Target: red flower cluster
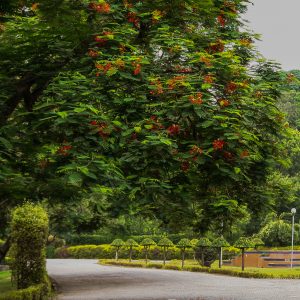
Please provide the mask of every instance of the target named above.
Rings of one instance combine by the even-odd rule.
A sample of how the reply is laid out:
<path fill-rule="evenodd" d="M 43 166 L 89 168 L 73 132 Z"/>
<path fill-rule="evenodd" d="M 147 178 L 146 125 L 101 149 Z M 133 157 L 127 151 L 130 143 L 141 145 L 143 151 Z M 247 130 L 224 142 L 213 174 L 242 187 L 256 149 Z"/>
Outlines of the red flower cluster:
<path fill-rule="evenodd" d="M 167 128 L 167 131 L 169 135 L 178 135 L 180 131 L 180 126 L 176 124 L 173 124 Z"/>
<path fill-rule="evenodd" d="M 96 64 L 96 68 L 100 71 L 105 75 L 111 68 L 112 67 L 112 63 L 108 63 L 104 65 L 98 64 Z M 99 71 L 97 74 L 96 72 L 96 76 L 99 76 L 100 75 Z"/>
<path fill-rule="evenodd" d="M 58 150 L 57 153 L 64 156 L 68 156 L 69 155 L 68 151 L 72 149 L 72 146 L 70 145 L 63 145 L 65 146 L 61 146 Z"/>
<path fill-rule="evenodd" d="M 187 172 L 188 171 L 190 167 L 190 163 L 187 161 L 183 161 L 185 162 L 182 162 L 181 166 L 181 170 L 185 172 Z"/>
<path fill-rule="evenodd" d="M 223 27 L 225 27 L 226 22 L 225 18 L 221 15 L 220 14 L 217 18 L 218 23 Z"/>
<path fill-rule="evenodd" d="M 89 3 L 89 8 L 95 10 L 100 13 L 109 13 L 110 11 L 110 5 L 107 3 L 102 3 L 98 4 L 96 3 L 93 2 Z"/>
<path fill-rule="evenodd" d="M 207 67 L 211 67 L 212 65 L 211 60 L 207 57 L 202 56 L 200 59 L 200 62 L 204 63 Z"/>
<path fill-rule="evenodd" d="M 204 76 L 203 82 L 206 83 L 210 84 L 214 82 L 214 79 L 212 75 L 210 74 L 208 74 Z"/>
<path fill-rule="evenodd" d="M 140 74 L 141 72 L 141 64 L 137 63 L 133 63 L 134 69 L 133 74 L 136 75 Z"/>
<path fill-rule="evenodd" d="M 168 87 L 171 91 L 172 90 L 177 86 L 181 84 L 186 78 L 186 76 L 184 75 L 180 75 L 182 76 L 176 76 L 169 80 L 168 81 Z"/>
<path fill-rule="evenodd" d="M 107 131 L 108 125 L 104 122 L 99 122 L 94 120 L 90 122 L 90 125 L 95 126 L 97 126 L 99 136 L 100 136 L 104 139 L 105 139 L 109 136 L 109 132 Z"/>
<path fill-rule="evenodd" d="M 249 154 L 248 150 L 245 150 L 241 152 L 240 155 L 241 158 L 244 158 L 249 156 Z"/>
<path fill-rule="evenodd" d="M 191 73 L 192 72 L 192 68 L 184 68 L 180 66 L 175 66 L 175 71 L 177 71 L 179 73 Z"/>
<path fill-rule="evenodd" d="M 231 152 L 225 151 L 223 155 L 225 159 L 230 160 L 234 159 L 233 158 L 233 154 Z"/>
<path fill-rule="evenodd" d="M 129 23 L 133 23 L 136 27 L 139 27 L 139 21 L 140 21 L 138 17 L 137 18 L 137 14 L 133 12 L 129 12 L 127 16 L 127 19 Z"/>
<path fill-rule="evenodd" d="M 189 96 L 190 102 L 193 104 L 197 105 L 201 105 L 203 103 L 202 96 L 203 96 L 202 93 L 198 92 L 200 93 L 197 93 L 194 97 L 194 95 Z"/>
<path fill-rule="evenodd" d="M 99 45 L 100 46 L 105 46 L 108 41 L 108 38 L 104 37 L 104 38 L 98 35 L 97 36 L 96 35 L 94 39 Z M 102 35 L 105 36 L 112 35 L 113 33 L 108 31 L 104 31 Z"/>
<path fill-rule="evenodd" d="M 223 140 L 218 139 L 213 141 L 213 146 L 214 150 L 219 150 L 223 149 L 224 146 L 226 142 Z"/>
<path fill-rule="evenodd" d="M 89 49 L 88 51 L 88 55 L 91 57 L 97 57 L 98 56 L 98 52 L 92 49 Z"/>
<path fill-rule="evenodd" d="M 219 103 L 221 107 L 226 107 L 230 105 L 230 101 L 229 101 L 225 99 L 221 99 L 220 98 Z"/>
<path fill-rule="evenodd" d="M 226 92 L 231 94 L 232 93 L 233 93 L 237 90 L 238 86 L 239 85 L 234 82 L 230 81 L 231 82 L 227 83 L 226 88 Z"/>
<path fill-rule="evenodd" d="M 163 87 L 161 82 L 159 79 L 155 81 L 150 83 L 150 85 L 155 85 L 155 90 L 151 90 L 150 93 L 152 95 L 156 95 L 163 94 L 164 90 L 163 92 Z"/>
<path fill-rule="evenodd" d="M 225 48 L 224 42 L 222 40 L 218 40 L 217 42 L 211 44 L 208 49 L 210 53 L 211 52 L 214 53 L 219 52 L 223 52 Z"/>
<path fill-rule="evenodd" d="M 203 154 L 203 150 L 199 147 L 195 145 L 193 145 L 190 151 L 190 154 L 193 155 L 199 155 Z"/>

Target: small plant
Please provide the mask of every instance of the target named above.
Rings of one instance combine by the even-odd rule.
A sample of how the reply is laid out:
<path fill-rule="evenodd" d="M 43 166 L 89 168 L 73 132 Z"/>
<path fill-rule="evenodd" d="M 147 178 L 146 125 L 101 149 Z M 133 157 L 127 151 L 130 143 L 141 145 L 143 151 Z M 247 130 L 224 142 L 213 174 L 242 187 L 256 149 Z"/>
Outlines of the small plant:
<path fill-rule="evenodd" d="M 254 247 L 256 251 L 259 246 L 264 246 L 264 242 L 259 238 L 257 237 L 253 237 L 251 240 L 254 246 Z"/>
<path fill-rule="evenodd" d="M 135 240 L 131 239 L 129 239 L 125 242 L 125 246 L 129 248 L 129 262 L 133 261 L 132 260 L 132 254 L 133 248 L 138 246 L 138 244 Z"/>
<path fill-rule="evenodd" d="M 151 246 L 153 246 L 157 244 L 150 238 L 146 238 L 139 244 L 142 245 L 144 247 L 145 253 L 145 259 L 147 265 L 148 262 L 148 252 Z"/>
<path fill-rule="evenodd" d="M 166 257 L 166 251 L 169 247 L 173 246 L 173 242 L 169 239 L 166 237 L 162 238 L 158 243 L 158 246 L 162 247 L 163 251 L 163 265 L 165 265 Z"/>
<path fill-rule="evenodd" d="M 250 238 L 245 237 L 241 237 L 235 242 L 234 247 L 239 248 L 242 250 L 242 271 L 244 271 L 245 266 L 244 253 L 246 248 L 249 248 L 254 247 L 255 244 L 254 243 Z"/>
<path fill-rule="evenodd" d="M 182 264 L 181 266 L 183 269 L 184 265 L 185 255 L 186 249 L 191 248 L 192 246 L 189 239 L 184 238 L 182 239 L 178 242 L 177 247 L 181 249 L 182 259 Z"/>
<path fill-rule="evenodd" d="M 225 237 L 220 237 L 216 239 L 215 239 L 212 244 L 212 247 L 214 247 L 218 249 L 219 257 L 219 268 L 223 267 L 222 266 L 222 247 L 228 247 L 230 246 L 228 242 L 223 238 Z"/>
<path fill-rule="evenodd" d="M 124 241 L 121 239 L 115 239 L 111 244 L 111 246 L 115 247 L 116 250 L 115 255 L 115 259 L 117 262 L 118 258 L 118 254 L 121 247 L 125 245 Z"/>
<path fill-rule="evenodd" d="M 199 249 L 200 247 L 201 253 L 201 265 L 203 266 L 205 265 L 204 258 L 204 249 L 208 247 L 211 247 L 212 244 L 208 238 L 200 238 L 197 243 L 196 245 Z"/>

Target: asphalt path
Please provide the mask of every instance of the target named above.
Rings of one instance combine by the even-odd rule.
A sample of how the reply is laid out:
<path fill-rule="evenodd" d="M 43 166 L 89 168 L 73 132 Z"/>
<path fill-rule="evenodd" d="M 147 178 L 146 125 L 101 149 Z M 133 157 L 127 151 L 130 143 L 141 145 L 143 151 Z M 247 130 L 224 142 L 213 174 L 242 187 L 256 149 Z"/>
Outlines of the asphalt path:
<path fill-rule="evenodd" d="M 47 261 L 47 267 L 49 275 L 54 281 L 58 289 L 58 299 L 78 299 L 87 300 L 91 299 L 108 300 L 133 300 L 135 299 L 142 300 L 154 299 L 179 300 L 281 300 L 300 299 L 300 280 L 254 279 L 249 279 L 202 273 L 196 273 L 180 271 L 134 268 L 127 268 L 112 266 L 102 266 L 97 264 L 97 260 L 79 259 L 81 260 L 69 259 L 52 259 Z"/>

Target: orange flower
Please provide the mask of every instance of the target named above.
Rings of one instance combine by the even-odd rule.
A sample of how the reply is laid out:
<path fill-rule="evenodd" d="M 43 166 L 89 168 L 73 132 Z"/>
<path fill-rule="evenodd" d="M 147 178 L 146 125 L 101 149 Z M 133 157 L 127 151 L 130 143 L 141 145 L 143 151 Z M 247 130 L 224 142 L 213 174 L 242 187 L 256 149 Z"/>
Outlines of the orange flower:
<path fill-rule="evenodd" d="M 137 75 L 141 73 L 141 64 L 133 63 L 133 65 L 135 68 L 133 72 L 134 75 Z"/>
<path fill-rule="evenodd" d="M 229 101 L 225 99 L 221 99 L 220 98 L 219 103 L 221 107 L 226 107 L 230 105 L 230 101 Z"/>
<path fill-rule="evenodd" d="M 203 56 L 200 58 L 200 62 L 202 62 L 208 67 L 212 66 L 211 61 L 209 58 Z"/>
<path fill-rule="evenodd" d="M 217 18 L 218 23 L 223 27 L 225 27 L 226 22 L 225 18 L 221 15 L 220 14 Z"/>
<path fill-rule="evenodd" d="M 230 81 L 226 86 L 226 92 L 229 93 L 233 93 L 237 90 L 238 86 L 235 82 Z"/>
<path fill-rule="evenodd" d="M 210 84 L 213 83 L 214 79 L 212 75 L 210 74 L 208 74 L 204 76 L 203 82 L 206 83 Z"/>
<path fill-rule="evenodd" d="M 223 52 L 225 48 L 224 42 L 223 41 L 219 39 L 219 40 L 214 43 L 210 43 L 212 44 L 210 45 L 208 50 L 213 53 L 219 52 Z"/>
<path fill-rule="evenodd" d="M 167 128 L 167 131 L 169 135 L 178 135 L 180 131 L 180 126 L 176 124 L 173 124 Z"/>
<path fill-rule="evenodd" d="M 201 105 L 203 103 L 202 96 L 203 96 L 202 93 L 198 92 L 200 93 L 197 93 L 194 97 L 193 95 L 189 96 L 190 102 L 193 104 L 197 105 Z"/>
<path fill-rule="evenodd" d="M 88 51 L 88 55 L 91 57 L 97 57 L 98 56 L 98 52 L 92 49 L 89 49 Z"/>
<path fill-rule="evenodd" d="M 250 156 L 249 155 L 249 154 L 248 150 L 245 150 L 241 152 L 240 157 L 243 158 Z"/>
<path fill-rule="evenodd" d="M 213 146 L 214 150 L 219 150 L 223 149 L 224 145 L 225 145 L 225 141 L 220 139 L 215 140 L 213 142 Z"/>
<path fill-rule="evenodd" d="M 199 147 L 195 145 L 193 145 L 190 151 L 189 151 L 191 155 L 199 155 L 203 154 L 203 150 Z"/>

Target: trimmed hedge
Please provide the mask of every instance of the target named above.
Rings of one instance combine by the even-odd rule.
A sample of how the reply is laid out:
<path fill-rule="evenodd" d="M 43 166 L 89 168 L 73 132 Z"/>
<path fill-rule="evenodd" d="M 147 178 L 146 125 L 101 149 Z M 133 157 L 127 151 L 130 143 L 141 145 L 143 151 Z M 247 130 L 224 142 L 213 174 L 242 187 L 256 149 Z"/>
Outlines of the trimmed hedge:
<path fill-rule="evenodd" d="M 44 300 L 49 299 L 49 298 L 51 291 L 51 284 L 48 278 L 47 278 L 45 283 L 37 284 L 38 285 L 33 285 L 25 289 L 22 289 L 14 291 L 7 292 L 1 295 L 0 296 L 0 300 Z"/>
<path fill-rule="evenodd" d="M 98 258 L 106 259 L 110 259 L 115 258 L 115 249 L 113 246 L 105 244 L 106 245 L 86 245 L 66 247 L 62 247 L 55 250 L 54 256 L 57 258 L 91 258 L 100 259 Z M 160 247 L 156 246 L 152 246 L 148 254 L 150 260 L 163 260 L 163 253 Z M 171 247 L 166 251 L 168 260 L 173 259 L 181 259 L 181 254 L 180 249 L 174 246 L 175 247 Z M 132 249 L 132 259 L 143 259 L 145 256 L 144 247 L 139 246 Z M 129 247 L 123 247 L 119 250 L 118 257 L 121 259 L 129 259 Z M 193 250 L 191 249 L 186 252 L 187 258 L 193 259 Z"/>
<path fill-rule="evenodd" d="M 164 266 L 163 264 L 159 263 L 149 263 L 147 266 L 145 263 L 137 262 L 131 262 L 133 263 L 125 262 L 120 262 L 109 260 L 100 260 L 99 263 L 105 265 L 111 265 L 129 267 L 152 268 L 170 270 L 186 271 L 195 272 L 204 272 L 214 274 L 218 274 L 246 278 L 267 278 L 271 279 L 275 278 L 288 279 L 300 279 L 300 274 L 294 275 L 293 274 L 289 275 L 284 275 L 279 277 L 272 274 L 263 273 L 257 272 L 246 271 L 236 270 L 224 269 L 214 268 L 210 268 L 199 266 L 186 266 L 182 268 L 177 265 L 173 265 L 170 263 Z"/>

